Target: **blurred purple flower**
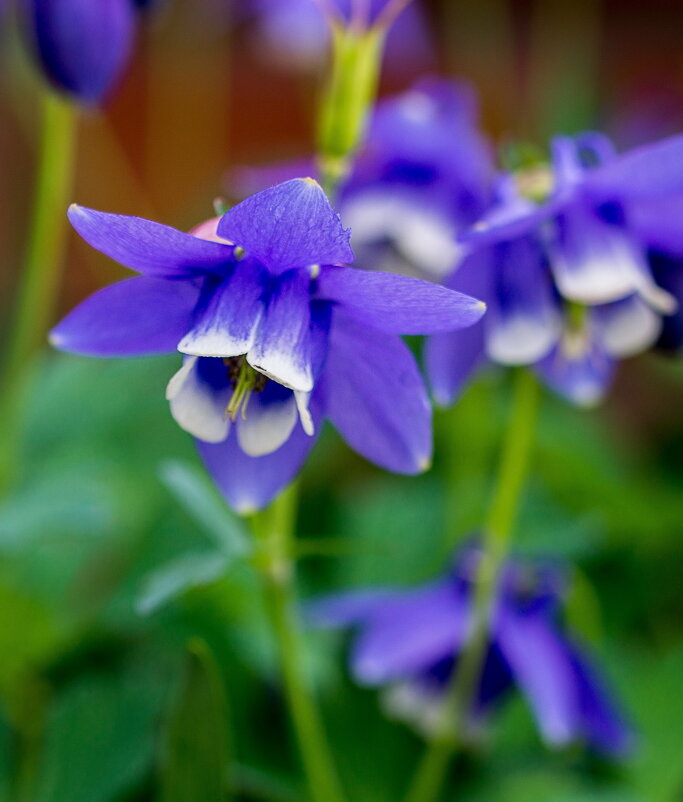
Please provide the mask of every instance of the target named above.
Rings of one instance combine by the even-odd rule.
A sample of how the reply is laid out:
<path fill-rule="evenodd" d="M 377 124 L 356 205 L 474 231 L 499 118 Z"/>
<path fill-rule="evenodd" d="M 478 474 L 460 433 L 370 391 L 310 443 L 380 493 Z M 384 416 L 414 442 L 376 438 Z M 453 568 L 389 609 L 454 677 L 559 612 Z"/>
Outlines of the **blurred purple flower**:
<path fill-rule="evenodd" d="M 354 232 L 353 244 L 361 267 L 404 272 L 435 280 L 443 279 L 459 259 L 461 250 L 455 240 L 456 234 L 467 228 L 482 215 L 490 200 L 493 175 L 491 151 L 479 129 L 476 96 L 468 86 L 447 80 L 428 78 L 417 82 L 407 92 L 380 102 L 371 120 L 365 146 L 359 155 L 353 174 L 343 189 L 340 203 L 345 217 Z"/>
<path fill-rule="evenodd" d="M 502 572 L 493 611 L 489 643 L 482 674 L 471 709 L 468 735 L 473 735 L 504 696 L 515 686 L 525 695 L 545 743 L 558 748 L 579 741 L 607 755 L 619 758 L 631 748 L 633 737 L 616 708 L 591 660 L 572 638 L 566 635 L 558 619 L 566 582 L 562 573 L 555 567 L 509 562 Z M 437 725 L 445 693 L 459 655 L 467 644 L 472 612 L 473 582 L 481 552 L 471 547 L 462 551 L 448 574 L 434 582 L 410 590 L 382 588 L 351 592 L 322 598 L 308 606 L 308 617 L 313 625 L 327 627 L 354 627 L 357 631 L 351 655 L 351 672 L 359 683 L 370 686 L 388 686 L 386 700 L 389 711 L 412 722 L 426 733 Z"/>
<path fill-rule="evenodd" d="M 72 95 L 85 104 L 99 104 L 104 100 L 122 74 L 130 56 L 135 32 L 135 9 L 132 0 L 22 0 L 26 29 L 36 54 L 48 80 L 60 89 Z"/>
<path fill-rule="evenodd" d="M 650 253 L 650 262 L 655 279 L 659 285 L 677 299 L 678 307 L 676 312 L 663 318 L 663 325 L 660 337 L 657 342 L 657 347 L 664 351 L 680 351 L 683 347 L 683 252 L 677 253 L 665 252 L 654 248 Z"/>
<path fill-rule="evenodd" d="M 264 57 L 284 66 L 295 66 L 306 69 L 319 67 L 327 57 L 329 48 L 329 25 L 319 3 L 314 0 L 242 0 L 235 9 L 238 18 L 250 18 L 255 21 L 258 50 Z M 434 48 L 426 20 L 418 5 L 412 2 L 398 17 L 391 27 L 387 39 L 385 62 L 387 70 L 398 72 L 417 72 L 434 67 Z M 373 23 L 387 4 L 387 0 L 361 0 L 360 4 L 352 0 L 330 0 L 329 6 L 348 22 L 353 14 L 353 7 L 357 5 L 366 26 Z"/>
<path fill-rule="evenodd" d="M 674 210 L 683 200 L 683 137 L 677 137 L 617 156 L 608 140 L 598 134 L 586 134 L 573 139 L 559 138 L 553 142 L 553 168 L 541 166 L 503 177 L 499 182 L 497 202 L 461 242 L 470 253 L 446 284 L 461 291 L 474 287 L 491 308 L 485 322 L 454 343 L 447 335 L 431 337 L 427 347 L 427 367 L 437 399 L 443 404 L 453 401 L 477 366 L 487 360 L 506 365 L 535 365 L 540 375 L 559 393 L 580 404 L 594 403 L 602 397 L 612 377 L 616 360 L 644 351 L 659 339 L 664 320 L 677 309 L 676 271 L 660 287 L 654 279 L 650 259 L 652 249 L 683 254 L 683 226 Z"/>
<path fill-rule="evenodd" d="M 476 96 L 469 86 L 445 79 L 427 78 L 417 82 L 406 92 L 380 101 L 370 120 L 365 144 L 357 156 L 353 172 L 341 189 L 339 203 L 343 217 L 352 229 L 352 242 L 358 265 L 363 268 L 403 273 L 439 281 L 452 270 L 462 253 L 455 236 L 478 220 L 490 204 L 494 172 L 490 147 L 479 130 Z M 234 176 L 234 184 L 244 191 L 252 191 L 274 181 L 300 174 L 303 166 L 309 171 L 315 169 L 312 160 L 262 168 L 241 168 Z"/>
<path fill-rule="evenodd" d="M 413 473 L 426 469 L 431 457 L 431 411 L 416 362 L 398 334 L 419 334 L 469 326 L 481 317 L 485 307 L 473 298 L 412 278 L 362 271 L 340 265 L 353 260 L 349 236 L 318 184 L 310 179 L 294 179 L 252 196 L 215 221 L 207 222 L 190 234 L 138 218 L 103 213 L 73 206 L 69 214 L 73 226 L 90 245 L 144 275 L 104 288 L 81 304 L 52 331 L 51 342 L 60 349 L 92 356 L 129 356 L 181 351 L 185 362 L 169 384 L 167 394 L 175 420 L 199 440 L 200 452 L 218 485 L 234 507 L 243 512 L 262 507 L 294 477 L 314 442 L 324 417 L 328 417 L 353 448 L 379 465 L 396 472 Z"/>

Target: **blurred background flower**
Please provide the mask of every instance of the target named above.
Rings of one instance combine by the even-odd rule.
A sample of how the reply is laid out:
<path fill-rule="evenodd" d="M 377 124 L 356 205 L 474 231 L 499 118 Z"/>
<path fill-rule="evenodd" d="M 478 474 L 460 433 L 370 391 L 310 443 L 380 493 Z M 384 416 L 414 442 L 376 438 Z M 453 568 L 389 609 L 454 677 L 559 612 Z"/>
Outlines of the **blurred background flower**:
<path fill-rule="evenodd" d="M 675 215 L 656 213 L 664 205 L 678 205 L 683 179 L 676 169 L 683 141 L 676 136 L 617 156 L 609 139 L 597 134 L 585 134 L 572 138 L 557 138 L 552 145 L 552 165 L 537 161 L 500 178 L 497 199 L 490 210 L 463 237 L 468 255 L 450 278 L 448 284 L 474 293 L 488 301 L 490 312 L 479 331 L 470 333 L 465 346 L 439 335 L 428 344 L 427 363 L 436 394 L 443 403 L 450 403 L 484 357 L 505 365 L 533 365 L 552 388 L 578 404 L 592 404 L 603 397 L 614 374 L 615 360 L 642 352 L 658 341 L 666 318 L 678 313 L 678 299 L 656 284 L 648 256 L 654 244 L 659 243 L 660 269 L 665 281 L 675 282 L 675 260 L 669 262 L 669 273 L 661 268 L 662 242 L 670 242 L 671 260 L 679 249 L 679 225 Z"/>
<path fill-rule="evenodd" d="M 625 756 L 632 744 L 632 735 L 607 693 L 603 682 L 580 647 L 560 629 L 561 596 L 566 595 L 566 579 L 559 568 L 511 561 L 504 567 L 494 599 L 488 644 L 481 679 L 475 683 L 465 722 L 451 722 L 459 738 L 481 737 L 481 727 L 512 687 L 517 687 L 527 698 L 542 737 L 550 746 L 561 747 L 580 741 L 612 757 Z M 375 588 L 330 596 L 311 602 L 307 612 L 312 626 L 355 628 L 350 669 L 357 682 L 373 687 L 389 686 L 384 698 L 388 711 L 411 721 L 425 734 L 439 727 L 445 698 L 472 630 L 474 580 L 480 559 L 486 559 L 478 549 L 471 546 L 458 553 L 449 574 L 427 585 L 409 589 Z"/>

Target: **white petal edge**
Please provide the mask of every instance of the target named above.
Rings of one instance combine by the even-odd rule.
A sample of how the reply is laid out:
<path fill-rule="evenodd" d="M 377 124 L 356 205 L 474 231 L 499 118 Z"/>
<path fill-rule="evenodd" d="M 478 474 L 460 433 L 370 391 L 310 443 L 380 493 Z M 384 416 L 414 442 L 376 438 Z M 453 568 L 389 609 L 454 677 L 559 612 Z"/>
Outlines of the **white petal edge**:
<path fill-rule="evenodd" d="M 215 393 L 197 378 L 197 357 L 188 357 L 177 373 L 172 377 L 167 386 L 166 397 L 169 402 L 172 415 L 179 426 L 192 435 L 207 443 L 220 443 L 228 437 L 230 422 L 224 412 L 231 393 L 229 386 L 224 392 Z"/>
<path fill-rule="evenodd" d="M 290 389 L 305 392 L 310 392 L 314 385 L 312 373 L 309 366 L 301 368 L 297 366 L 291 358 L 291 352 L 274 350 L 270 347 L 267 353 L 260 351 L 258 344 L 246 353 L 246 359 L 253 368 L 278 383 Z"/>
<path fill-rule="evenodd" d="M 310 412 L 308 406 L 310 401 L 311 393 L 298 391 L 294 391 L 294 396 L 301 424 L 304 431 L 308 436 L 313 436 L 315 432 L 315 426 Z"/>
<path fill-rule="evenodd" d="M 232 336 L 224 329 L 217 326 L 207 327 L 203 329 L 197 327 L 184 336 L 178 346 L 179 352 L 194 356 L 217 357 L 229 358 L 246 354 L 253 346 L 261 315 L 257 316 L 247 337 L 237 338 Z"/>

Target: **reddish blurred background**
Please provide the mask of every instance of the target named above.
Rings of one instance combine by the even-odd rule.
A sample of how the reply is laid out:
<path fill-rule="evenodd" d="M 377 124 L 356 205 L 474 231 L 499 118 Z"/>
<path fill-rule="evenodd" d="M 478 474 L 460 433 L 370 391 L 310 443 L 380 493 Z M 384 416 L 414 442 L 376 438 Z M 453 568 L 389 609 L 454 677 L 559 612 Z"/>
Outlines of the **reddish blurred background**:
<path fill-rule="evenodd" d="M 86 114 L 81 126 L 78 174 L 73 200 L 96 208 L 148 216 L 185 229 L 211 214 L 213 198 L 226 190 L 225 176 L 230 166 L 274 161 L 310 151 L 313 138 L 315 101 L 324 70 L 310 74 L 267 62 L 249 24 L 230 27 L 228 10 L 215 0 L 168 0 L 158 3 L 141 28 L 135 60 L 104 112 Z M 519 138 L 542 144 L 550 133 L 597 126 L 612 134 L 621 147 L 683 130 L 683 3 L 675 0 L 432 0 L 424 3 L 434 33 L 436 69 L 471 81 L 480 91 L 484 126 L 498 141 Z M 29 214 L 38 123 L 38 82 L 10 14 L 2 36 L 0 90 L 0 169 L 5 189 L 0 209 L 0 248 L 4 264 L 0 276 L 0 312 L 6 321 Z M 71 240 L 62 304 L 65 309 L 99 285 L 116 277 L 117 266 L 75 239 Z M 411 75 L 384 75 L 383 93 L 405 88 Z"/>

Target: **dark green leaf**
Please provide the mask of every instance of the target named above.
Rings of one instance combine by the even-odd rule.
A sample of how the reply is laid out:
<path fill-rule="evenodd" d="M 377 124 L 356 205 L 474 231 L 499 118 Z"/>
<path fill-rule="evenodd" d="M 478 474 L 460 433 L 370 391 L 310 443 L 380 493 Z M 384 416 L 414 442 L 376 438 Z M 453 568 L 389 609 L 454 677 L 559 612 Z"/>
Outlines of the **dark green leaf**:
<path fill-rule="evenodd" d="M 161 781 L 161 802 L 223 802 L 227 801 L 229 750 L 226 698 L 221 678 L 213 656 L 203 641 L 194 640 L 190 643 L 185 669 L 177 697 L 174 701 L 165 733 Z"/>

